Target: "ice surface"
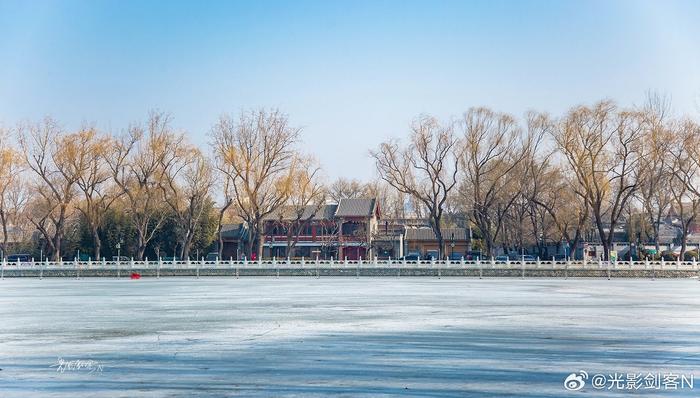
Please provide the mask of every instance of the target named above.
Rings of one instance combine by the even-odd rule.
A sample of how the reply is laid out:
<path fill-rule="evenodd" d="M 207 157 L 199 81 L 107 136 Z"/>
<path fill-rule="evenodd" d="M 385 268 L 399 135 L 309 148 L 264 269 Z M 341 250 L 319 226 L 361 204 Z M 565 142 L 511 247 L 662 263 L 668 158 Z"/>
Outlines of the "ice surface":
<path fill-rule="evenodd" d="M 386 278 L 202 278 L 166 278 L 137 280 L 93 279 L 3 279 L 0 283 L 0 397 L 34 397 L 338 396 L 497 397 L 556 397 L 583 394 L 563 389 L 563 380 L 569 373 L 584 370 L 590 373 L 672 372 L 696 376 L 695 390 L 668 391 L 666 396 L 700 396 L 700 283 L 696 280 L 571 279 L 565 280 Z M 96 360 L 104 370 L 90 373 L 84 369 L 59 372 L 52 365 L 59 360 Z M 586 387 L 587 396 L 629 396 L 627 392 L 602 392 Z M 637 391 L 646 396 L 663 395 L 664 391 Z"/>

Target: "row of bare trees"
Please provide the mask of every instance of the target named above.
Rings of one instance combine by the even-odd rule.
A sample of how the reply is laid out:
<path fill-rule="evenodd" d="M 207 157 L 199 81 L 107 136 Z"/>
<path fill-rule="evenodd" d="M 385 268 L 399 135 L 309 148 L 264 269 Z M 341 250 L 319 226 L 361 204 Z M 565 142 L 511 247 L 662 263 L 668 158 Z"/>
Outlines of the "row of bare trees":
<path fill-rule="evenodd" d="M 592 106 L 577 106 L 558 119 L 542 113 L 528 113 L 522 125 L 512 116 L 483 108 L 471 108 L 459 118 L 442 123 L 433 117 L 422 115 L 413 122 L 409 142 L 402 144 L 396 140 L 386 141 L 371 153 L 381 178 L 398 191 L 410 197 L 423 209 L 440 244 L 444 251 L 443 227 L 454 223 L 455 215 L 462 215 L 465 223 L 477 229 L 486 254 L 492 255 L 500 245 L 506 252 L 535 244 L 542 254 L 546 242 L 565 242 L 573 253 L 585 238 L 591 238 L 591 227 L 604 247 L 605 257 L 609 257 L 616 228 L 625 227 L 636 216 L 640 221 L 640 240 L 655 242 L 658 248 L 660 223 L 672 208 L 681 223 L 681 257 L 685 252 L 689 229 L 700 209 L 700 159 L 698 147 L 700 128 L 693 120 L 671 118 L 669 103 L 659 96 L 651 94 L 643 107 L 624 109 L 609 101 L 602 101 Z"/>
<path fill-rule="evenodd" d="M 137 234 L 136 258 L 143 258 L 147 246 L 167 215 L 175 215 L 178 228 L 175 239 L 180 243 L 180 256 L 188 257 L 196 224 L 201 219 L 204 206 L 210 199 L 210 190 L 215 178 L 211 165 L 198 149 L 186 142 L 184 135 L 173 130 L 166 114 L 153 112 L 145 125 L 133 124 L 121 135 L 115 137 L 102 133 L 91 127 L 84 127 L 75 132 L 67 132 L 51 117 L 35 123 L 24 123 L 17 126 L 13 132 L 18 145 L 7 138 L 1 146 L 2 160 L 7 166 L 2 168 L 2 209 L 0 213 L 3 230 L 3 252 L 10 234 L 7 227 L 21 225 L 20 213 L 40 235 L 46 246 L 47 256 L 54 259 L 61 259 L 63 243 L 68 229 L 75 217 L 81 217 L 91 233 L 93 258 L 101 258 L 102 246 L 100 231 L 104 226 L 105 216 L 112 207 L 117 205 L 131 221 Z"/>
<path fill-rule="evenodd" d="M 120 134 L 110 135 L 91 127 L 82 128 L 75 132 L 67 132 L 53 119 L 47 118 L 38 122 L 21 124 L 0 136 L 1 185 L 0 218 L 3 228 L 3 254 L 11 234 L 7 227 L 15 227 L 25 220 L 39 233 L 49 258 L 60 259 L 66 236 L 79 217 L 91 234 L 92 258 L 101 258 L 106 215 L 115 210 L 126 217 L 134 234 L 134 258 L 143 259 L 149 246 L 160 254 L 154 240 L 167 222 L 174 224 L 174 236 L 180 257 L 188 259 L 198 225 L 210 215 L 214 198 L 219 199 L 216 214 L 219 255 L 222 248 L 222 226 L 228 219 L 245 223 L 249 234 L 243 255 L 262 254 L 264 221 L 284 210 L 287 227 L 288 252 L 294 248 L 300 234 L 308 225 L 316 212 L 331 198 L 333 190 L 324 184 L 320 165 L 313 157 L 298 150 L 300 128 L 291 126 L 286 115 L 278 111 L 262 109 L 243 113 L 237 116 L 223 115 L 210 131 L 212 158 L 207 157 L 186 139 L 185 134 L 174 130 L 169 115 L 153 111 L 144 124 L 133 124 Z M 358 192 L 335 192 L 349 196 L 383 196 L 387 189 L 376 184 L 362 184 L 352 181 L 350 190 L 362 186 Z M 344 180 L 338 180 L 333 186 L 345 185 Z"/>
<path fill-rule="evenodd" d="M 423 114 L 411 124 L 409 141 L 388 140 L 371 152 L 380 180 L 367 183 L 342 178 L 326 186 L 319 163 L 300 149 L 300 129 L 291 125 L 286 115 L 276 110 L 258 110 L 222 116 L 209 131 L 211 158 L 188 141 L 185 134 L 174 129 L 169 115 L 152 111 L 145 123 L 135 123 L 119 134 L 108 134 L 90 126 L 68 133 L 51 117 L 0 131 L 0 217 L 3 254 L 16 227 L 26 222 L 39 234 L 51 258 L 59 259 L 73 221 L 80 218 L 91 236 L 92 258 L 101 258 L 106 216 L 116 209 L 128 219 L 135 238 L 133 255 L 141 260 L 149 248 L 158 253 L 157 235 L 167 223 L 174 225 L 172 238 L 181 257 L 188 258 L 203 219 L 215 218 L 220 251 L 223 222 L 235 220 L 245 223 L 249 232 L 244 254 L 261 256 L 265 221 L 277 216 L 285 218 L 288 254 L 294 249 L 299 236 L 324 204 L 344 198 L 378 197 L 384 218 L 418 218 L 426 219 L 444 250 L 443 228 L 454 225 L 472 228 L 486 254 L 518 250 L 534 245 L 544 252 L 546 242 L 565 242 L 573 253 L 581 243 L 596 234 L 608 257 L 616 228 L 627 227 L 635 219 L 637 233 L 658 246 L 661 221 L 673 209 L 680 223 L 682 251 L 686 248 L 687 237 L 700 209 L 700 149 L 700 127 L 691 120 L 672 117 L 667 100 L 651 94 L 643 107 L 624 109 L 609 101 L 573 108 L 559 119 L 543 113 L 529 112 L 522 122 L 512 116 L 485 108 L 471 108 L 458 118 L 445 122 Z"/>

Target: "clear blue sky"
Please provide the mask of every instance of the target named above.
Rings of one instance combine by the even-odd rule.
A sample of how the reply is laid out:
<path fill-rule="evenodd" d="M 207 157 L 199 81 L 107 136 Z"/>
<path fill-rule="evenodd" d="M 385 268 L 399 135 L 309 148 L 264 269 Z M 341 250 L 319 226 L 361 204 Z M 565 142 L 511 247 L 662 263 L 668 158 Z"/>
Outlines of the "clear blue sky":
<path fill-rule="evenodd" d="M 678 113 L 700 117 L 700 1 L 664 1 L 422 1 L 245 1 L 0 1 L 0 124 L 11 125 L 18 121 L 52 115 L 70 129 L 93 121 L 101 128 L 119 131 L 133 121 L 144 120 L 149 109 L 157 108 L 172 113 L 176 127 L 187 130 L 194 142 L 206 147 L 208 130 L 221 113 L 260 107 L 277 107 L 290 115 L 292 123 L 303 127 L 304 146 L 319 157 L 329 177 L 373 178 L 375 169 L 366 152 L 388 137 L 405 137 L 411 119 L 423 112 L 445 118 L 459 114 L 471 106 L 485 105 L 521 116 L 530 108 L 560 114 L 572 105 L 610 98 L 626 105 L 640 104 L 649 88 L 670 95 Z"/>

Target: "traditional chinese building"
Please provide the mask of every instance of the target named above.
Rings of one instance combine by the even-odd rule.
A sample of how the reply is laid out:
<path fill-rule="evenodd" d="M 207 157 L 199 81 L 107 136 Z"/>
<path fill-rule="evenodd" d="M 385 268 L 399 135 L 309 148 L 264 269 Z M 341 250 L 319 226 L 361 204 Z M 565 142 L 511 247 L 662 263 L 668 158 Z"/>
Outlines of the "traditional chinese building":
<path fill-rule="evenodd" d="M 359 198 L 355 199 L 342 199 L 336 204 L 326 204 L 315 206 L 307 206 L 302 209 L 283 207 L 269 215 L 264 219 L 263 257 L 268 258 L 345 259 L 352 260 L 378 258 L 401 258 L 409 253 L 418 253 L 423 259 L 437 250 L 438 246 L 437 239 L 425 220 L 419 219 L 392 219 L 382 220 L 379 202 L 374 198 Z M 222 235 L 224 244 L 223 259 L 242 259 L 246 241 L 249 235 L 247 229 L 243 224 L 224 225 Z M 444 241 L 443 255 L 460 257 L 469 251 L 470 243 L 468 233 L 465 229 L 454 228 L 443 231 Z"/>
<path fill-rule="evenodd" d="M 263 253 L 265 257 L 325 259 L 342 259 L 346 257 L 353 260 L 372 257 L 371 243 L 380 215 L 377 199 L 371 198 L 361 199 L 341 199 L 338 204 L 327 204 L 319 206 L 307 206 L 301 210 L 290 207 L 283 207 L 268 216 L 264 222 L 264 238 Z"/>
<path fill-rule="evenodd" d="M 407 227 L 404 238 L 405 242 L 405 254 L 414 253 L 419 254 L 422 258 L 426 258 L 430 256 L 437 256 L 439 245 L 437 238 L 431 227 Z M 441 232 L 443 236 L 443 245 L 442 252 L 444 255 L 453 259 L 466 258 L 468 253 L 471 249 L 471 241 L 469 235 L 468 230 L 464 228 L 443 228 Z"/>

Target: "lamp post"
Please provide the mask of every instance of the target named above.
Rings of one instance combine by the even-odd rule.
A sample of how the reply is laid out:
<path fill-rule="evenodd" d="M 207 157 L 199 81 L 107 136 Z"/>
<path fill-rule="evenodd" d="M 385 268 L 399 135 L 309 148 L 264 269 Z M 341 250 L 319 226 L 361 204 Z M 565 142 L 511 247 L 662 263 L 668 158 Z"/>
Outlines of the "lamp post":
<path fill-rule="evenodd" d="M 121 261 L 121 257 L 120 252 L 122 240 L 120 239 L 117 243 L 115 247 L 116 247 L 118 253 L 117 257 L 117 261 Z"/>

